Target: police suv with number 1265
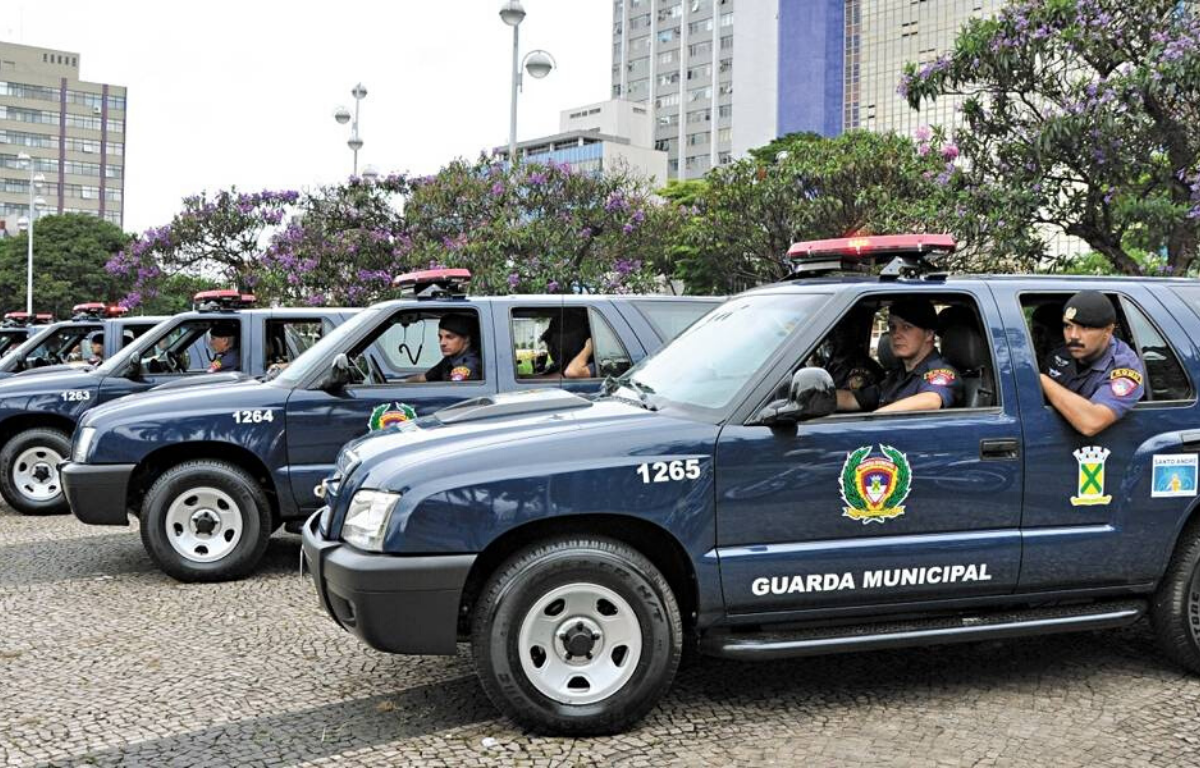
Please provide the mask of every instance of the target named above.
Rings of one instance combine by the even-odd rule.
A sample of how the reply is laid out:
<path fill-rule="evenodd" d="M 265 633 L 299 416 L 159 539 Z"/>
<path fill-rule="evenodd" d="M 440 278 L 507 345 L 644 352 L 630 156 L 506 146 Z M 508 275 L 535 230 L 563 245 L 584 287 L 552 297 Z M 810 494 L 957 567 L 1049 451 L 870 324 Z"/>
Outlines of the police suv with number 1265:
<path fill-rule="evenodd" d="M 1194 382 L 1200 377 L 1200 284 L 1186 280 L 945 276 L 934 271 L 929 255 L 954 248 L 946 236 L 889 236 L 800 244 L 793 247 L 798 274 L 896 255 L 880 276 L 789 281 L 735 296 L 612 384 L 606 397 L 587 399 L 568 393 L 520 393 L 470 401 L 346 446 L 325 486 L 328 505 L 303 526 L 304 560 L 327 614 L 377 650 L 411 654 L 455 654 L 458 641 L 469 641 L 484 690 L 506 715 L 534 730 L 589 735 L 623 729 L 647 713 L 670 684 L 686 643 L 726 658 L 757 659 L 1123 626 L 1148 613 L 1170 657 L 1200 672 L 1200 517 L 1196 516 L 1200 418 Z M 1100 291 L 1115 307 L 1118 335 L 1145 367 L 1113 371 L 1112 392 L 1145 391 L 1125 417 L 1094 437 L 1081 435 L 1045 401 L 1038 371 L 1063 340 L 1064 303 L 1083 287 Z M 871 356 L 882 369 L 895 370 L 889 325 L 908 335 L 890 309 L 929 307 L 916 331 L 937 342 L 941 363 L 921 383 L 956 393 L 943 407 L 911 412 L 835 412 L 835 390 L 863 386 L 863 372 L 835 383 L 825 367 L 847 355 Z"/>

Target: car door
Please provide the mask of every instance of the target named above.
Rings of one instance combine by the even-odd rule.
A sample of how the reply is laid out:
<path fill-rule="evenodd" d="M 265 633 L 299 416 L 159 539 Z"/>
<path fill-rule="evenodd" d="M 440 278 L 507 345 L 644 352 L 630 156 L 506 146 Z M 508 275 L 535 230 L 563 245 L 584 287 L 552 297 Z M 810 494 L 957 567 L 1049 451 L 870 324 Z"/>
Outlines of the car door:
<path fill-rule="evenodd" d="M 136 353 L 143 361 L 136 376 L 126 375 L 124 371 L 113 370 L 100 383 L 97 403 L 148 390 L 154 387 L 184 378 L 206 376 L 211 355 L 206 339 L 207 330 L 217 323 L 237 326 L 239 348 L 243 354 L 241 368 L 244 372 L 249 364 L 246 356 L 253 347 L 253 317 L 247 314 L 225 313 L 205 313 L 182 317 L 175 323 L 158 329 L 150 339 L 137 341 Z M 160 364 L 162 348 L 168 348 L 180 362 L 179 369 L 170 369 Z"/>
<path fill-rule="evenodd" d="M 734 615 L 802 613 L 820 609 L 894 605 L 1009 593 L 1016 586 L 1020 561 L 1019 525 L 1022 495 L 1021 430 L 1010 356 L 995 304 L 986 286 L 965 284 L 938 291 L 936 299 L 969 305 L 976 311 L 994 375 L 996 405 L 904 414 L 844 413 L 800 423 L 794 429 L 744 425 L 746 418 L 724 426 L 716 448 L 718 549 L 726 607 Z M 912 296 L 915 288 L 882 285 L 876 291 L 855 291 L 856 300 Z M 804 336 L 789 368 L 773 373 L 787 381 L 798 363 L 816 349 L 821 337 Z M 847 302 L 825 322 L 834 323 L 852 306 Z M 778 383 L 753 396 L 764 403 Z"/>
<path fill-rule="evenodd" d="M 1178 321 L 1143 287 L 1133 282 L 1093 286 L 1113 300 L 1118 313 L 1117 334 L 1139 353 L 1145 366 L 1147 395 L 1123 418 L 1096 436 L 1081 435 L 1045 400 L 1026 313 L 1036 305 L 1053 299 L 1059 306 L 1082 287 L 1077 279 L 1038 283 L 1034 291 L 1026 283 L 1006 282 L 995 285 L 996 297 L 1008 329 L 1016 365 L 1016 381 L 1027 441 L 1024 514 L 1022 522 L 1024 559 L 1019 584 L 1021 591 L 1116 586 L 1156 579 L 1180 515 L 1194 501 L 1195 491 L 1169 496 L 1156 495 L 1153 485 L 1156 462 L 1184 461 L 1194 468 L 1199 444 L 1186 445 L 1189 425 L 1200 423 L 1195 394 L 1179 355 L 1195 369 L 1195 351 Z"/>
<path fill-rule="evenodd" d="M 348 441 L 393 423 L 424 416 L 466 399 L 492 394 L 497 391 L 496 354 L 490 309 L 486 302 L 422 301 L 416 311 L 410 305 L 381 317 L 381 322 L 348 353 L 351 358 L 386 375 L 386 383 L 364 381 L 333 389 L 298 389 L 288 398 L 286 435 L 292 490 L 298 506 L 304 509 L 315 509 L 321 504 L 312 489 L 331 472 L 338 450 Z M 441 359 L 437 341 L 437 322 L 433 315 L 447 311 L 476 317 L 484 375 L 483 380 L 416 382 L 403 380 L 412 374 L 426 371 Z M 416 329 L 417 322 L 404 326 L 397 320 L 401 313 L 417 311 L 427 316 Z"/>

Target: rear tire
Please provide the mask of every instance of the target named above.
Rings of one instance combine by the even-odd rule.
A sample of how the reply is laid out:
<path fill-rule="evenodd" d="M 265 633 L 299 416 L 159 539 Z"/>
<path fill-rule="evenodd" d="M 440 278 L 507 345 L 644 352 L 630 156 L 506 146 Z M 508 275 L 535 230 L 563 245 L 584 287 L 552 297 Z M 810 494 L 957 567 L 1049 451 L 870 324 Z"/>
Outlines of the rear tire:
<path fill-rule="evenodd" d="M 253 477 L 236 465 L 214 460 L 193 460 L 175 466 L 159 477 L 146 495 L 140 514 L 141 537 L 147 553 L 164 572 L 183 582 L 215 582 L 239 579 L 253 571 L 264 555 L 273 529 L 271 509 L 263 491 Z"/>
<path fill-rule="evenodd" d="M 1183 531 L 1161 582 L 1153 598 L 1151 618 L 1161 648 L 1168 657 L 1192 673 L 1200 673 L 1200 524 L 1193 524 Z"/>
<path fill-rule="evenodd" d="M 507 717 L 533 732 L 568 735 L 601 735 L 623 731 L 646 715 L 668 689 L 680 663 L 683 634 L 679 608 L 667 580 L 647 558 L 621 542 L 595 537 L 568 537 L 536 544 L 515 554 L 491 576 L 476 605 L 472 626 L 472 646 L 476 668 L 487 696 Z"/>
<path fill-rule="evenodd" d="M 9 506 L 22 514 L 31 515 L 62 514 L 70 511 L 57 468 L 59 462 L 67 460 L 70 454 L 71 442 L 69 435 L 60 430 L 51 428 L 32 428 L 19 433 L 9 440 L 0 451 L 0 493 Z"/>

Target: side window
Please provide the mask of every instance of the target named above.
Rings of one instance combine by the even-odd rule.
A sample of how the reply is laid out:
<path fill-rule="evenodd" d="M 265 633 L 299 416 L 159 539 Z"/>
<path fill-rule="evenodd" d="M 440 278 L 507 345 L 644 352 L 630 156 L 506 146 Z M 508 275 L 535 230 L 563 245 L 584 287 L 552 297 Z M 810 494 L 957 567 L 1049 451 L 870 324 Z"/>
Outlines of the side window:
<path fill-rule="evenodd" d="M 121 334 L 121 343 L 120 348 L 123 348 L 141 336 L 155 326 L 152 325 L 130 325 L 122 329 Z"/>
<path fill-rule="evenodd" d="M 989 408 L 999 403 L 992 353 L 973 297 L 961 294 L 873 296 L 855 303 L 838 321 L 801 365 L 824 368 L 834 380 L 841 412 L 872 411 L 930 391 L 941 396 L 941 408 Z M 781 385 L 776 397 L 786 397 L 791 377 Z"/>
<path fill-rule="evenodd" d="M 484 375 L 479 317 L 477 311 L 463 307 L 451 309 L 406 309 L 397 312 L 351 352 L 352 379 L 355 384 L 380 386 L 404 383 L 481 381 Z"/>
<path fill-rule="evenodd" d="M 599 311 L 592 309 L 589 313 L 593 346 L 593 375 L 598 377 L 619 376 L 633 365 L 629 354 L 608 322 Z"/>
<path fill-rule="evenodd" d="M 630 303 L 641 313 L 664 342 L 672 340 L 698 319 L 721 303 L 718 299 L 711 302 L 691 301 L 679 301 L 675 302 L 648 300 L 635 300 Z"/>
<path fill-rule="evenodd" d="M 237 320 L 222 318 L 211 320 L 191 320 L 173 328 L 142 352 L 141 363 L 145 372 L 163 374 L 193 374 L 207 372 L 243 370 L 240 354 L 241 323 Z M 214 363 L 218 358 L 220 352 L 221 365 L 214 368 Z"/>
<path fill-rule="evenodd" d="M 1155 401 L 1186 400 L 1191 398 L 1192 390 L 1189 380 L 1176 354 L 1162 335 L 1142 311 L 1129 300 L 1122 298 L 1121 305 L 1128 322 L 1131 342 L 1139 353 L 1145 366 L 1147 399 Z"/>
<path fill-rule="evenodd" d="M 321 319 L 307 318 L 290 319 L 284 320 L 270 320 L 266 325 L 266 342 L 265 357 L 266 367 L 274 366 L 282 367 L 293 362 L 296 358 L 320 339 L 323 334 L 323 325 Z"/>
<path fill-rule="evenodd" d="M 516 378 L 525 380 L 560 377 L 560 362 L 552 357 L 551 348 L 557 349 L 558 329 L 561 325 L 562 309 L 557 307 L 513 308 L 510 318 L 510 331 L 513 342 L 512 363 Z"/>

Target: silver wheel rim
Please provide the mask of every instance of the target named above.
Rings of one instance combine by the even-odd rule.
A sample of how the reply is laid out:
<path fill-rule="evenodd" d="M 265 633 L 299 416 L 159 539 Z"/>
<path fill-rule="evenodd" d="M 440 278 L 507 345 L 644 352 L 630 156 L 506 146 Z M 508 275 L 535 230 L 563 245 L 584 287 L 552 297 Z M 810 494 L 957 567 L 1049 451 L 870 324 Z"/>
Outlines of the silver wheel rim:
<path fill-rule="evenodd" d="M 583 705 L 601 701 L 618 692 L 630 679 L 639 662 L 642 650 L 642 639 L 640 623 L 630 604 L 613 590 L 593 583 L 573 583 L 556 588 L 543 596 L 529 609 L 521 623 L 518 637 L 521 665 L 526 676 L 540 693 L 562 704 Z"/>
<path fill-rule="evenodd" d="M 209 563 L 222 559 L 236 547 L 241 538 L 244 527 L 240 508 L 230 495 L 214 487 L 196 487 L 178 494 L 168 508 L 165 519 L 165 531 L 172 548 L 185 559 L 197 563 Z"/>
<path fill-rule="evenodd" d="M 64 459 L 56 450 L 43 446 L 36 446 L 26 450 L 19 454 L 13 466 L 12 475 L 14 485 L 23 497 L 32 501 L 43 502 L 56 498 L 62 492 L 57 466 Z"/>

